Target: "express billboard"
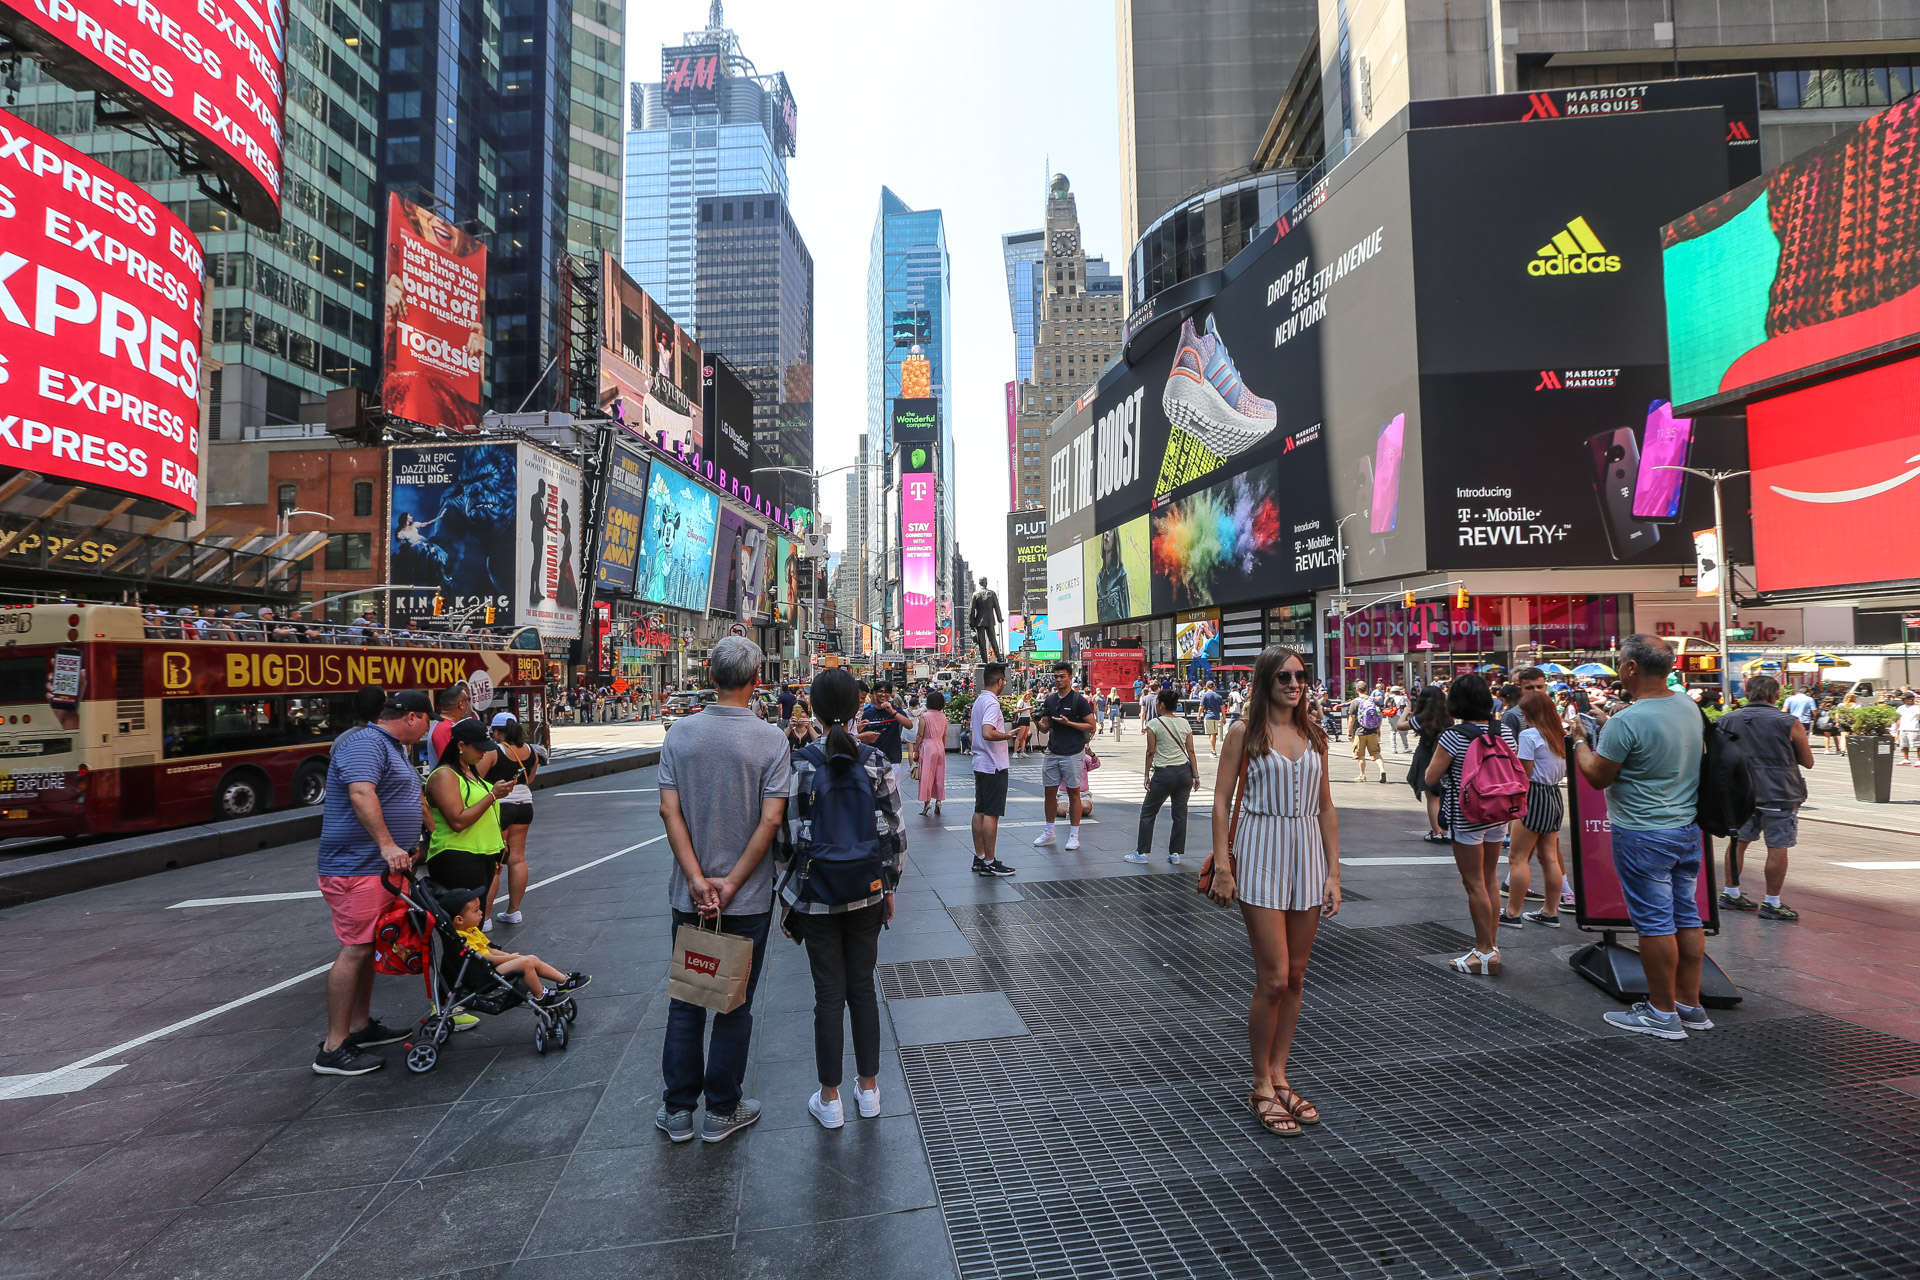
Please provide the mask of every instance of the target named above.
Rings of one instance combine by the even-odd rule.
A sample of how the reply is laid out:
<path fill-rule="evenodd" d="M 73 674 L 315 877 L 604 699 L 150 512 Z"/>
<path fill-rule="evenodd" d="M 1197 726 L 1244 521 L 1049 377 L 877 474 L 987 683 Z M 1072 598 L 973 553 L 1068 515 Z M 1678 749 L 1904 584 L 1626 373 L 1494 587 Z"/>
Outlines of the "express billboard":
<path fill-rule="evenodd" d="M 193 139 L 193 148 L 232 191 L 244 219 L 272 233 L 281 225 L 285 8 L 282 0 L 199 0 L 195 3 L 80 3 L 75 0 L 0 0 L 0 35 L 29 52 L 63 82 L 122 101 L 135 100 L 166 130 Z"/>
<path fill-rule="evenodd" d="M 0 381 L 9 385 L 0 402 L 0 463 L 86 486 L 95 486 L 193 512 L 198 507 L 200 352 L 203 317 L 201 244 L 164 204 L 71 147 L 0 112 L 0 244 Z"/>
<path fill-rule="evenodd" d="M 937 624 L 935 590 L 937 551 L 935 481 L 931 474 L 909 474 L 902 477 L 900 493 L 904 646 L 909 649 L 934 649 Z"/>
<path fill-rule="evenodd" d="M 645 601 L 701 612 L 707 608 L 716 529 L 720 504 L 718 496 L 699 482 L 664 464 L 652 466 L 643 525 L 642 557 L 635 594 Z"/>
<path fill-rule="evenodd" d="M 1920 99 L 1912 98 L 1678 218 L 1664 229 L 1662 248 L 1674 401 L 1685 412 L 1733 403 L 1760 391 L 1883 354 L 1920 346 L 1920 214 L 1911 197 L 1920 148 Z"/>
<path fill-rule="evenodd" d="M 649 463 L 629 449 L 616 446 L 609 475 L 595 584 L 600 590 L 628 594 L 634 589 L 649 472 Z"/>
<path fill-rule="evenodd" d="M 478 430 L 485 342 L 482 317 L 485 294 L 486 248 L 478 239 L 442 218 L 436 211 L 390 193 L 387 208 L 387 255 L 384 314 L 384 354 L 381 393 L 383 408 L 389 415 L 437 429 L 470 432 Z"/>

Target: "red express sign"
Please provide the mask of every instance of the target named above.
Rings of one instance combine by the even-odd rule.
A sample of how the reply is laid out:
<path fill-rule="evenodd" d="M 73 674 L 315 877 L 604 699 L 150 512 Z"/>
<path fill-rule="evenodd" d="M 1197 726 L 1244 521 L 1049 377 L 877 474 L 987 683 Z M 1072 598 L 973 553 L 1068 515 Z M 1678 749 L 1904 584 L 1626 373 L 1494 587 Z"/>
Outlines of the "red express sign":
<path fill-rule="evenodd" d="M 80 152 L 0 112 L 0 465 L 23 467 L 48 476 L 122 492 L 192 511 L 197 506 L 202 245 L 164 205 Z"/>
<path fill-rule="evenodd" d="M 37 55 L 57 64 L 42 43 L 49 40 L 90 64 L 94 74 L 71 79 L 116 84 L 148 102 L 184 130 L 205 140 L 231 163 L 229 177 L 251 222 L 276 230 L 280 220 L 285 11 L 283 0 L 0 0 L 0 11 L 11 10 L 27 28 Z"/>

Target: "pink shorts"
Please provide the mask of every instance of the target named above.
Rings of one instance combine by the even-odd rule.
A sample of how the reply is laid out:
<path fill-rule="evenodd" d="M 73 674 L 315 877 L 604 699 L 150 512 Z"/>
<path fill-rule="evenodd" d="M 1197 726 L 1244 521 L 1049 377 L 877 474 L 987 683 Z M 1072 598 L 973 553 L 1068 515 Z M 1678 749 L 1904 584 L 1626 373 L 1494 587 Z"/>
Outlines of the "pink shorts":
<path fill-rule="evenodd" d="M 383 884 L 379 875 L 347 876 L 320 875 L 318 879 L 319 889 L 331 912 L 334 931 L 343 945 L 366 945 L 374 942 L 375 927 L 378 916 L 396 899 Z"/>

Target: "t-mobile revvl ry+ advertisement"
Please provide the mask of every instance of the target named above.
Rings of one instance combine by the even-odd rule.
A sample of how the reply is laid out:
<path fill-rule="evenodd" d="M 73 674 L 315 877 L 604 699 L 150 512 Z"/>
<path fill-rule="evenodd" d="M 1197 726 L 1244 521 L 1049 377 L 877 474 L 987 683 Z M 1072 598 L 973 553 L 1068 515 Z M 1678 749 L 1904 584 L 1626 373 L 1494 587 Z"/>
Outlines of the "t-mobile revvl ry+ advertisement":
<path fill-rule="evenodd" d="M 1726 183 L 1725 112 L 1717 107 L 1414 131 L 1409 140 L 1415 238 L 1426 533 L 1432 563 L 1463 569 L 1693 563 L 1692 532 L 1712 524 L 1711 489 L 1671 467 L 1745 465 L 1737 429 L 1700 430 L 1670 407 L 1659 252 L 1661 225 Z M 1356 564 L 1350 539 L 1349 579 L 1377 576 Z"/>
<path fill-rule="evenodd" d="M 483 244 L 430 209 L 390 194 L 388 204 L 388 251 L 385 286 L 384 363 L 381 389 L 383 409 L 390 415 L 433 428 L 473 432 L 479 424 L 484 339 L 482 311 L 485 296 L 486 250 Z"/>
<path fill-rule="evenodd" d="M 164 203 L 67 145 L 0 112 L 0 282 L 0 466 L 25 468 L 52 479 L 111 490 L 193 512 L 198 510 L 200 355 L 203 263 L 200 243 Z"/>
<path fill-rule="evenodd" d="M 517 446 L 518 539 L 527 553 L 521 564 L 514 600 L 517 622 L 536 627 L 543 636 L 570 637 L 580 634 L 580 596 L 578 571 L 581 474 L 577 467 L 525 445 Z"/>
<path fill-rule="evenodd" d="M 1104 381 L 1080 431 L 1055 430 L 1049 442 L 1050 549 L 1056 553 L 1076 539 L 1065 533 L 1089 515 L 1106 544 L 1081 562 L 1088 622 L 1244 601 L 1329 585 L 1338 578 L 1335 521 L 1349 510 L 1366 518 L 1347 525 L 1349 558 L 1363 556 L 1368 574 L 1424 569 L 1422 493 L 1401 476 L 1421 474 L 1405 140 L 1395 140 L 1338 168 L 1229 265 L 1221 293 L 1189 314 L 1125 371 Z M 1128 554 L 1137 541 L 1149 548 L 1146 558 Z"/>

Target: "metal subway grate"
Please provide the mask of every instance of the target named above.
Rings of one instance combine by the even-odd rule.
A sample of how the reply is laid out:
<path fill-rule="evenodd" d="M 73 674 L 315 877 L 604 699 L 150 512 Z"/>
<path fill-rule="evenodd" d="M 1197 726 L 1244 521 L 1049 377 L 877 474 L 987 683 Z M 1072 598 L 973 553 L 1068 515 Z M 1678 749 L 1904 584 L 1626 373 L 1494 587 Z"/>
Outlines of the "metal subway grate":
<path fill-rule="evenodd" d="M 985 961 L 977 957 L 889 962 L 877 966 L 879 992 L 884 999 L 894 1000 L 977 993 L 998 990 Z"/>
<path fill-rule="evenodd" d="M 1466 944 L 1444 925 L 1321 929 L 1291 1068 L 1327 1120 L 1295 1140 L 1262 1135 L 1245 1104 L 1245 1006 L 1252 975 L 1238 918 L 1199 901 L 1185 881 L 1154 876 L 1111 891 L 1058 891 L 951 912 L 980 955 L 884 966 L 883 989 L 928 994 L 1001 989 L 1029 1025 L 1030 1037 L 902 1048 L 901 1055 L 962 1277 L 1499 1277 L 1504 1280 L 1676 1277 L 1913 1277 L 1920 1247 L 1920 1100 L 1878 1082 L 1920 1073 L 1920 1044 L 1817 1015 L 1718 1029 L 1677 1046 L 1590 1034 L 1482 987 L 1452 983 L 1417 957 Z"/>

